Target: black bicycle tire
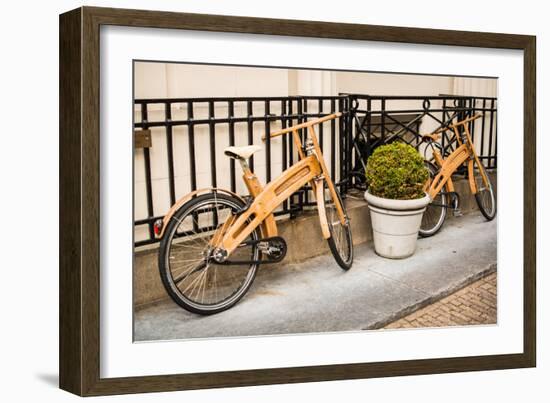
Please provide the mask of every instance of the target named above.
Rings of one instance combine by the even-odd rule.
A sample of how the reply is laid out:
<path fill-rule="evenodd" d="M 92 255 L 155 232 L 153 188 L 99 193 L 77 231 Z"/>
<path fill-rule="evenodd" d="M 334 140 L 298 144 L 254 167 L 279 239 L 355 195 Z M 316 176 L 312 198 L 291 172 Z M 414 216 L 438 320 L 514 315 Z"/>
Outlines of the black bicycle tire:
<path fill-rule="evenodd" d="M 166 263 L 166 255 L 169 251 L 168 246 L 168 242 L 173 238 L 169 236 L 179 224 L 177 218 L 190 213 L 194 207 L 209 199 L 226 200 L 235 203 L 240 208 L 244 207 L 246 203 L 239 198 L 218 193 L 208 193 L 194 198 L 178 209 L 174 215 L 176 219 L 172 219 L 169 223 L 165 231 L 159 247 L 158 262 L 160 276 L 165 289 L 173 301 L 183 308 L 193 313 L 204 315 L 210 315 L 224 311 L 232 307 L 241 300 L 250 288 L 255 278 L 259 264 L 253 264 L 248 272 L 253 271 L 250 277 L 231 299 L 216 308 L 210 309 L 199 308 L 196 304 L 189 303 L 180 293 L 176 291 L 176 287 L 171 280 L 170 270 Z M 255 229 L 252 234 L 259 239 L 259 229 Z M 261 259 L 261 253 L 258 253 L 258 259 Z"/>
<path fill-rule="evenodd" d="M 345 207 L 339 194 L 337 192 L 337 196 L 339 200 L 343 210 L 346 217 L 347 224 L 345 227 L 345 235 L 346 235 L 350 250 L 350 255 L 347 262 L 344 260 L 341 255 L 334 239 L 332 226 L 329 224 L 330 238 L 326 239 L 332 254 L 337 263 L 342 269 L 346 271 L 350 269 L 353 263 L 353 259 L 354 251 L 351 230 L 351 228 Z M 329 218 L 327 216 L 327 223 L 329 222 Z"/>
<path fill-rule="evenodd" d="M 479 192 L 476 192 L 475 197 L 476 202 L 480 211 L 482 214 L 486 219 L 486 220 L 491 221 L 496 217 L 497 207 L 496 201 L 496 197 L 494 193 L 494 190 L 491 179 L 482 163 L 480 168 L 484 171 L 488 181 L 490 185 L 491 191 L 490 189 L 492 199 L 494 203 L 494 210 L 492 215 L 486 211 L 484 206 L 483 206 Z M 476 164 L 475 160 L 473 164 Z"/>
<path fill-rule="evenodd" d="M 445 221 L 447 213 L 447 206 L 446 208 L 447 199 L 446 195 L 440 191 L 439 195 L 441 196 L 441 201 L 442 207 L 441 205 L 442 212 L 440 213 L 440 217 L 436 225 L 429 230 L 422 230 L 422 222 L 419 231 L 419 235 L 424 238 L 430 237 L 434 235 L 439 232 L 443 225 Z M 428 168 L 433 176 L 437 175 L 438 170 L 436 166 L 432 162 L 425 160 L 425 164 Z M 428 204 L 427 209 L 431 206 Z"/>

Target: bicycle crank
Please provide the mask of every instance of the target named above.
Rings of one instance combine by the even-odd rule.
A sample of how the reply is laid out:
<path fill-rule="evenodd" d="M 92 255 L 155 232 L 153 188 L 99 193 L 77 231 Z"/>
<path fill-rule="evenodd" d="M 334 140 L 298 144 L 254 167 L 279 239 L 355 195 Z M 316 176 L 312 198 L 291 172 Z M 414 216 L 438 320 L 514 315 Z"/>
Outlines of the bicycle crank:
<path fill-rule="evenodd" d="M 440 193 L 449 196 L 451 200 L 449 205 L 437 204 L 434 203 L 433 205 L 441 207 L 444 207 L 452 209 L 453 216 L 458 217 L 463 215 L 460 208 L 460 195 L 456 192 L 452 191 L 454 192 L 442 192 Z"/>
<path fill-rule="evenodd" d="M 459 217 L 463 215 L 460 208 L 460 195 L 456 192 L 451 192 L 447 193 L 451 196 L 452 210 L 453 216 L 455 217 Z"/>
<path fill-rule="evenodd" d="M 276 236 L 274 237 L 264 238 L 256 240 L 249 240 L 242 243 L 239 247 L 254 245 L 257 245 L 259 250 L 267 257 L 267 261 L 257 260 L 244 260 L 234 261 L 230 259 L 219 262 L 216 264 L 227 265 L 258 264 L 261 263 L 276 263 L 282 261 L 286 255 L 287 249 L 286 241 L 282 237 Z"/>
<path fill-rule="evenodd" d="M 287 249 L 287 245 L 285 240 L 281 237 L 275 236 L 277 237 L 272 237 L 261 240 L 258 244 L 258 247 L 262 252 L 268 259 L 270 263 L 273 263 L 282 261 L 286 255 Z"/>

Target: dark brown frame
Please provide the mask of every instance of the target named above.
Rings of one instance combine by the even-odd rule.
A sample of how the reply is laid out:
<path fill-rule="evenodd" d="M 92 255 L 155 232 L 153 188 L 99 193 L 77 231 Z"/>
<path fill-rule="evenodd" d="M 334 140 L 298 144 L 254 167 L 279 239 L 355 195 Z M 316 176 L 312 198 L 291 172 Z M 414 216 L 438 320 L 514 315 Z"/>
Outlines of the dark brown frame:
<path fill-rule="evenodd" d="M 364 378 L 532 367 L 536 366 L 536 198 L 536 144 L 535 140 L 536 72 L 536 40 L 534 36 L 411 28 L 272 19 L 83 7 L 60 15 L 60 388 L 84 396 L 268 384 L 306 382 Z M 100 378 L 99 345 L 100 324 L 99 317 L 99 177 L 99 29 L 101 25 L 112 25 L 293 36 L 461 46 L 524 50 L 524 351 L 520 354 L 513 354 L 334 365 L 118 378 Z"/>

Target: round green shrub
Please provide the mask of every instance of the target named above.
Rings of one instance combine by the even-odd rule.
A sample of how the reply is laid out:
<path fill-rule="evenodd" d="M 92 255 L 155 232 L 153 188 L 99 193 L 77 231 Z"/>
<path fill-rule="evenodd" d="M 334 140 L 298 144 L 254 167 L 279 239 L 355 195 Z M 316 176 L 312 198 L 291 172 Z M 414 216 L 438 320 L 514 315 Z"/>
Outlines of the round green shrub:
<path fill-rule="evenodd" d="M 424 189 L 424 185 L 429 176 L 429 172 L 425 166 L 423 158 L 414 147 L 404 143 L 399 142 L 395 142 L 377 148 L 367 161 L 366 175 L 369 193 L 375 196 L 390 199 L 398 199 L 403 200 L 418 199 L 425 196 Z"/>

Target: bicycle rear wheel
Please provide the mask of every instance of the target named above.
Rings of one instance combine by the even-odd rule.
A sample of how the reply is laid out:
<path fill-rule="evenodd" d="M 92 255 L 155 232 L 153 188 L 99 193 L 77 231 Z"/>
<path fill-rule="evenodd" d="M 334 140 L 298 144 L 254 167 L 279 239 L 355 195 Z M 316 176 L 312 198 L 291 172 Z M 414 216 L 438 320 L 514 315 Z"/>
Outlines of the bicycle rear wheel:
<path fill-rule="evenodd" d="M 446 215 L 447 195 L 443 192 L 444 187 L 434 198 L 427 207 L 423 215 L 419 233 L 420 236 L 427 237 L 434 235 L 439 231 L 445 221 Z M 435 165 L 428 161 L 425 161 L 425 167 L 429 170 L 430 184 L 439 171 Z"/>
<path fill-rule="evenodd" d="M 338 199 L 346 217 L 346 223 L 343 225 L 340 220 L 335 202 L 332 197 L 332 195 L 325 182 L 324 186 L 325 211 L 330 234 L 330 236 L 327 240 L 330 250 L 339 266 L 344 270 L 348 270 L 351 268 L 353 261 L 353 245 L 350 225 L 344 205 L 339 194 L 336 192 Z"/>
<path fill-rule="evenodd" d="M 159 254 L 159 268 L 162 281 L 170 297 L 179 305 L 189 311 L 203 315 L 217 313 L 232 307 L 243 297 L 253 282 L 259 263 L 246 263 L 234 265 L 218 264 L 211 256 L 213 247 L 211 241 L 217 229 L 240 209 L 244 206 L 244 202 L 238 198 L 216 193 L 210 193 L 195 198 L 181 207 L 175 214 L 168 225 L 160 245 Z M 245 242 L 259 240 L 259 232 L 257 228 L 231 255 L 229 260 L 238 261 L 258 261 L 262 258 L 257 243 Z"/>
<path fill-rule="evenodd" d="M 496 199 L 491 181 L 491 179 L 484 168 L 483 164 L 478 164 L 474 158 L 473 165 L 473 175 L 476 188 L 475 198 L 481 212 L 487 220 L 491 221 L 496 215 Z M 487 184 L 483 179 L 483 175 L 487 178 Z"/>

